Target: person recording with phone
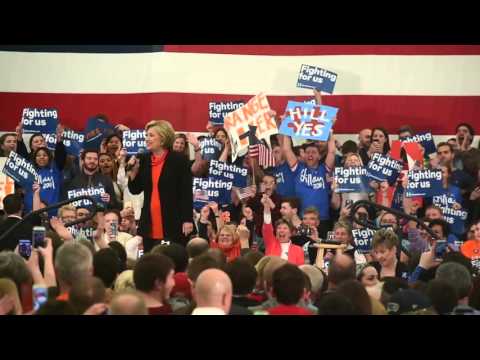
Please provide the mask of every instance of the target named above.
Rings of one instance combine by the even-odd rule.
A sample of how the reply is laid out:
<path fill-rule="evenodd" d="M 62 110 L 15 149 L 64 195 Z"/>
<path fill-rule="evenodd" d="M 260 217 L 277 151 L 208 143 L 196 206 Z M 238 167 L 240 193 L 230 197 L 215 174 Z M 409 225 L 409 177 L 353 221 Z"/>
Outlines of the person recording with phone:
<path fill-rule="evenodd" d="M 367 165 L 374 153 L 379 153 L 385 155 L 389 153 L 390 149 L 390 145 L 389 136 L 388 132 L 384 128 L 378 127 L 372 129 L 371 136 L 371 141 L 370 145 L 368 149 L 363 148 L 359 150 L 359 154 L 364 165 Z"/>
<path fill-rule="evenodd" d="M 146 145 L 148 152 L 132 158 L 128 162 L 132 167 L 127 173 L 129 178 L 128 187 L 132 194 L 139 194 L 144 191 L 144 202 L 139 223 L 138 234 L 143 237 L 143 244 L 145 253 L 149 251 L 162 240 L 166 238 L 178 243 L 185 242 L 188 236 L 193 230 L 193 217 L 192 210 L 193 206 L 192 179 L 188 160 L 182 154 L 171 151 L 174 140 L 174 130 L 169 122 L 162 120 L 158 121 L 154 120 L 148 123 L 145 128 L 146 132 Z"/>
<path fill-rule="evenodd" d="M 466 123 L 462 123 L 456 126 L 456 136 L 458 147 L 458 149 L 455 154 L 455 158 L 454 162 L 455 168 L 462 169 L 475 179 L 478 175 L 478 164 L 480 164 L 480 150 L 473 147 L 473 141 L 475 134 L 474 128 L 470 124 Z"/>

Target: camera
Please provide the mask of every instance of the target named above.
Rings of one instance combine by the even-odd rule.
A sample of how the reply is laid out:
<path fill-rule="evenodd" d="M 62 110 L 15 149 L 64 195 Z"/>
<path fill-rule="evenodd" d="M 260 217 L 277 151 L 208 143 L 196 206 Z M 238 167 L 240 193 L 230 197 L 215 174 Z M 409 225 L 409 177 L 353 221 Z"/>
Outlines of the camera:
<path fill-rule="evenodd" d="M 301 236 L 305 236 L 309 237 L 312 235 L 312 231 L 310 227 L 304 224 L 301 224 L 297 229 L 297 235 Z"/>

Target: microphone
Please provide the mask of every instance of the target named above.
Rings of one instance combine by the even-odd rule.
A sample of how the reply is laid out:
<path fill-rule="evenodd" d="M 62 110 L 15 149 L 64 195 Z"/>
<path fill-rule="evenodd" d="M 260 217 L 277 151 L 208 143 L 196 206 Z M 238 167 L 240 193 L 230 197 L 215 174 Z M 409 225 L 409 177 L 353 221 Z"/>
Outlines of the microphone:
<path fill-rule="evenodd" d="M 133 168 L 135 164 L 133 165 L 127 163 L 127 165 L 125 167 L 125 171 L 127 172 L 133 169 Z M 141 154 L 145 153 L 145 149 L 144 148 L 140 148 L 138 151 L 137 155 L 141 155 Z M 135 154 L 133 157 L 137 158 L 136 157 Z"/>

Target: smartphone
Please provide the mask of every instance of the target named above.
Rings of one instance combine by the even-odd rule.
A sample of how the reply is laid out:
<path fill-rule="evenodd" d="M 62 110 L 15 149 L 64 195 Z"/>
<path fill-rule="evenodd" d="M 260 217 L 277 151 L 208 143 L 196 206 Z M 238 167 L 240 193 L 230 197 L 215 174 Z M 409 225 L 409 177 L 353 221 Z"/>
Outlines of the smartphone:
<path fill-rule="evenodd" d="M 346 208 L 348 208 L 352 207 L 353 203 L 353 200 L 346 200 L 345 205 Z"/>
<path fill-rule="evenodd" d="M 118 222 L 116 221 L 112 221 L 110 225 L 111 227 L 111 233 L 112 237 L 114 237 L 118 236 Z"/>
<path fill-rule="evenodd" d="M 42 285 L 33 285 L 33 303 L 34 311 L 38 311 L 41 306 L 48 300 L 48 288 Z"/>
<path fill-rule="evenodd" d="M 42 247 L 46 247 L 45 235 L 46 233 L 46 228 L 42 226 L 36 226 L 33 228 L 32 235 L 32 243 L 34 248 Z"/>
<path fill-rule="evenodd" d="M 445 240 L 438 240 L 436 241 L 435 252 L 435 258 L 438 259 L 442 259 L 444 256 L 446 252 L 447 248 L 447 241 Z"/>
<path fill-rule="evenodd" d="M 31 244 L 31 240 L 19 240 L 19 253 L 23 258 L 27 260 L 30 258 L 32 249 Z"/>

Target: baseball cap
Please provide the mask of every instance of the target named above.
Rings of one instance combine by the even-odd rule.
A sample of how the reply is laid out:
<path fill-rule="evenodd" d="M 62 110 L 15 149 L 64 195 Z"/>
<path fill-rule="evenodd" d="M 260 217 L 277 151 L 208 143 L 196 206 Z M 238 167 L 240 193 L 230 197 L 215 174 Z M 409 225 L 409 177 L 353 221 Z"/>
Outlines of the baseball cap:
<path fill-rule="evenodd" d="M 392 295 L 387 305 L 387 311 L 389 315 L 398 315 L 420 310 L 421 309 L 425 309 L 431 306 L 430 300 L 423 294 L 417 290 L 411 289 L 400 289 Z"/>

